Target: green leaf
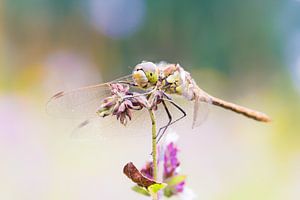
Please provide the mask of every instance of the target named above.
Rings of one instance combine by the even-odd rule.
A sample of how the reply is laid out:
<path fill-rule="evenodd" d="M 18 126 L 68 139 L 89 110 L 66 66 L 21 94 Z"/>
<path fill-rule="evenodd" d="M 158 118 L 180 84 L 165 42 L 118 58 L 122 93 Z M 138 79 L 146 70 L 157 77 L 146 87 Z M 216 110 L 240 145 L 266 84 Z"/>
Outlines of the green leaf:
<path fill-rule="evenodd" d="M 151 185 L 147 188 L 150 194 L 153 195 L 157 194 L 159 190 L 163 189 L 168 185 L 164 183 L 156 183 Z"/>
<path fill-rule="evenodd" d="M 167 186 L 164 190 L 164 195 L 167 197 L 171 197 L 173 195 L 173 191 L 172 188 L 168 187 Z"/>
<path fill-rule="evenodd" d="M 150 196 L 150 193 L 147 191 L 148 190 L 143 187 L 137 186 L 137 185 L 133 187 L 132 186 L 132 190 L 138 193 L 146 196 Z"/>
<path fill-rule="evenodd" d="M 171 187 L 176 185 L 180 183 L 186 179 L 186 176 L 184 175 L 177 175 L 175 176 L 170 178 L 164 181 L 167 183 L 168 187 Z"/>

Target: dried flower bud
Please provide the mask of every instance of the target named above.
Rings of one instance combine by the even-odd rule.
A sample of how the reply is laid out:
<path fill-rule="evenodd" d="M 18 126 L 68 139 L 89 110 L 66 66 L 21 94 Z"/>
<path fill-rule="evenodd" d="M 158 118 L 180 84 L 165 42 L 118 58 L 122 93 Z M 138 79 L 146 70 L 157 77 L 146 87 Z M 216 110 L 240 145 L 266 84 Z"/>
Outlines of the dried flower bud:
<path fill-rule="evenodd" d="M 108 97 L 103 100 L 101 105 L 97 112 L 97 114 L 101 117 L 105 117 L 112 114 L 113 111 L 117 101 L 117 99 L 112 96 L 111 96 L 109 97 Z"/>
<path fill-rule="evenodd" d="M 151 108 L 155 110 L 157 110 L 157 105 L 161 103 L 164 95 L 165 94 L 161 91 L 154 91 L 152 95 L 150 96 L 148 100 Z"/>

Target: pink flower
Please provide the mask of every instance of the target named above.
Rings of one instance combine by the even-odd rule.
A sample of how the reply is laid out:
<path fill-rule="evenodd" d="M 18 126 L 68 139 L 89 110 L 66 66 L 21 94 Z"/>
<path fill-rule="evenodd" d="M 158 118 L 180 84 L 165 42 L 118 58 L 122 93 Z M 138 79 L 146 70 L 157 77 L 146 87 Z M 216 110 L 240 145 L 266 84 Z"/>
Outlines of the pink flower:
<path fill-rule="evenodd" d="M 143 166 L 145 167 L 141 169 L 141 173 L 145 176 L 150 179 L 153 179 L 153 162 L 147 162 L 145 166 Z"/>
<path fill-rule="evenodd" d="M 173 142 L 172 142 L 168 144 L 166 149 L 164 153 L 164 179 L 166 179 L 175 175 L 176 173 L 176 169 L 179 167 L 180 163 L 177 157 L 178 148 L 177 148 Z"/>
<path fill-rule="evenodd" d="M 180 176 L 184 177 L 178 173 L 179 169 L 180 163 L 177 156 L 178 151 L 179 151 L 174 141 L 171 141 L 161 148 L 157 148 L 161 151 L 158 151 L 159 157 L 158 162 L 163 162 L 163 182 L 168 183 L 170 180 L 175 179 Z M 168 186 L 164 189 L 164 195 L 168 197 L 182 193 L 184 190 L 185 184 L 185 180 L 184 178 L 180 181 L 176 182 L 176 184 Z M 141 173 L 147 177 L 151 179 L 153 179 L 153 163 L 151 162 L 147 162 L 145 166 L 142 168 Z"/>

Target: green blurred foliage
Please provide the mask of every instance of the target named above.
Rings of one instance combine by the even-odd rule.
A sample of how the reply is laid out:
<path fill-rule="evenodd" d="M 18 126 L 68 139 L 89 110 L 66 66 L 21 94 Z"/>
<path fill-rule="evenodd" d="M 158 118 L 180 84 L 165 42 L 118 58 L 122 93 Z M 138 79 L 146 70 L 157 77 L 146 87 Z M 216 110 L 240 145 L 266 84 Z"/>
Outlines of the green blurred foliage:
<path fill-rule="evenodd" d="M 65 47 L 80 51 L 87 52 L 92 55 L 96 61 L 105 63 L 106 68 L 113 66 L 127 73 L 127 66 L 131 66 L 144 59 L 145 60 L 177 62 L 196 68 L 207 67 L 216 69 L 232 77 L 241 74 L 245 71 L 255 73 L 258 69 L 264 76 L 277 69 L 282 65 L 280 38 L 275 25 L 281 3 L 280 1 L 239 1 L 233 0 L 221 1 L 170 1 L 147 1 L 147 10 L 145 22 L 137 32 L 126 39 L 114 40 L 95 32 L 88 24 L 87 20 L 88 16 L 86 2 L 78 0 L 74 1 L 69 0 L 59 1 L 32 0 L 28 1 L 5 1 L 6 10 L 5 19 L 5 29 L 11 41 L 15 42 L 19 48 L 37 48 L 34 53 L 37 58 L 53 48 Z"/>

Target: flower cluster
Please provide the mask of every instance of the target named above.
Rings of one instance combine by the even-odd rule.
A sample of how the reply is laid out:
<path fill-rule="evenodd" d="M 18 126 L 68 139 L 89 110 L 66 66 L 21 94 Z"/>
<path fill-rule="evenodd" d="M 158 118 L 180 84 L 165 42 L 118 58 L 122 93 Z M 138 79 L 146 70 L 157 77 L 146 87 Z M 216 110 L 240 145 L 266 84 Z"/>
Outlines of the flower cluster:
<path fill-rule="evenodd" d="M 128 121 L 132 119 L 132 110 L 140 110 L 144 108 L 145 107 L 149 107 L 148 102 L 145 96 L 141 95 L 138 94 L 140 93 L 134 93 L 129 91 L 129 87 L 130 86 L 122 84 L 117 83 L 113 84 L 110 84 L 110 87 L 111 95 L 103 100 L 101 105 L 98 111 L 97 112 L 101 117 L 105 117 L 111 115 L 115 115 L 120 122 L 121 124 L 126 125 Z"/>
<path fill-rule="evenodd" d="M 166 179 L 172 176 L 175 172 L 178 167 L 179 167 L 180 163 L 177 157 L 178 148 L 177 148 L 173 142 L 172 142 L 167 145 L 164 155 L 164 179 Z"/>
<path fill-rule="evenodd" d="M 158 162 L 162 162 L 163 164 L 163 182 L 168 184 L 168 185 L 164 190 L 164 194 L 166 197 L 170 197 L 178 194 L 183 192 L 184 191 L 185 181 L 185 176 L 179 174 L 179 169 L 180 163 L 177 154 L 179 150 L 174 141 L 170 141 L 163 145 L 164 146 L 157 148 L 161 151 L 159 151 L 159 155 L 160 159 L 158 159 Z M 151 162 L 147 162 L 145 166 L 141 169 L 141 173 L 148 178 L 152 179 L 153 177 L 153 163 Z"/>
<path fill-rule="evenodd" d="M 172 177 L 174 177 L 178 175 L 179 167 L 180 163 L 177 157 L 178 149 L 176 145 L 172 142 L 167 145 L 164 155 L 164 168 L 163 179 L 165 180 L 172 179 Z M 167 196 L 171 196 L 178 193 L 183 192 L 184 187 L 185 183 L 185 180 L 183 180 L 179 182 L 172 188 L 168 188 L 171 190 L 167 191 Z"/>

